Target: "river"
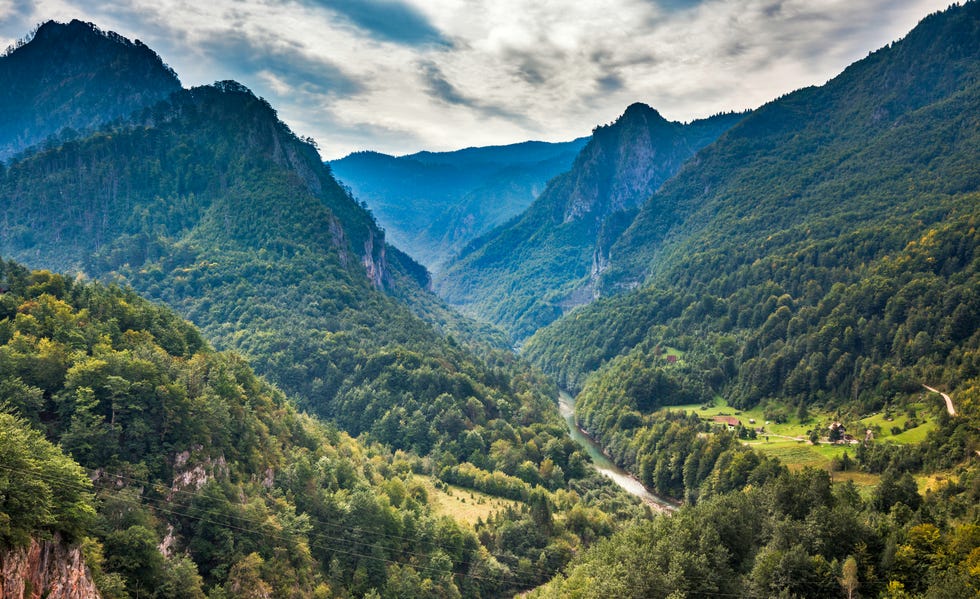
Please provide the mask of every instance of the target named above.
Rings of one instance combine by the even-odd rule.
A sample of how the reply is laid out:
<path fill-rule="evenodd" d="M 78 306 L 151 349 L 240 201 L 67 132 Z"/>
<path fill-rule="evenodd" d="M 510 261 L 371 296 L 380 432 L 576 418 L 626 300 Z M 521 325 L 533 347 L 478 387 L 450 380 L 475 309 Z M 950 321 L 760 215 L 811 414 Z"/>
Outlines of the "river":
<path fill-rule="evenodd" d="M 670 502 L 648 491 L 637 478 L 611 461 L 603 452 L 599 445 L 579 428 L 576 422 L 574 414 L 574 398 L 568 393 L 560 391 L 558 400 L 560 413 L 566 422 L 572 439 L 585 449 L 592 459 L 595 468 L 602 474 L 613 480 L 619 486 L 631 494 L 639 498 L 656 510 L 664 512 L 671 512 L 677 507 Z"/>

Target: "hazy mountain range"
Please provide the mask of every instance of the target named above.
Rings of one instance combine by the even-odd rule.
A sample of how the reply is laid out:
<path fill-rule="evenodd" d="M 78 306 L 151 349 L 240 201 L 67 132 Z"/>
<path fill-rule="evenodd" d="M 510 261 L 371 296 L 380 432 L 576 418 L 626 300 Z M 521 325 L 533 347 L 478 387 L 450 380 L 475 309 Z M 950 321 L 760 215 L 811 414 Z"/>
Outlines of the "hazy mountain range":
<path fill-rule="evenodd" d="M 399 157 L 369 152 L 359 152 L 330 163 L 333 172 L 343 184 L 349 185 L 355 197 L 368 204 L 393 242 L 433 271 L 439 271 L 448 260 L 474 239 L 524 211 L 553 177 L 567 170 L 587 138 L 564 143 L 525 142 L 508 146 L 470 148 L 453 152 L 425 152 Z"/>

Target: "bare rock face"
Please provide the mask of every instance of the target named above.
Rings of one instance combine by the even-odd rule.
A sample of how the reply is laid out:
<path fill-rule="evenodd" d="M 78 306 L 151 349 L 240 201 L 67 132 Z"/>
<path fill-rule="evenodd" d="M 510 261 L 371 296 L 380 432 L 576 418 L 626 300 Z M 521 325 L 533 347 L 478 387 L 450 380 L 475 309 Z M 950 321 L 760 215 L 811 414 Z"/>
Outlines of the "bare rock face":
<path fill-rule="evenodd" d="M 27 547 L 8 550 L 0 553 L 0 599 L 88 599 L 100 597 L 78 546 L 67 547 L 57 535 L 52 540 L 39 542 L 33 539 Z"/>

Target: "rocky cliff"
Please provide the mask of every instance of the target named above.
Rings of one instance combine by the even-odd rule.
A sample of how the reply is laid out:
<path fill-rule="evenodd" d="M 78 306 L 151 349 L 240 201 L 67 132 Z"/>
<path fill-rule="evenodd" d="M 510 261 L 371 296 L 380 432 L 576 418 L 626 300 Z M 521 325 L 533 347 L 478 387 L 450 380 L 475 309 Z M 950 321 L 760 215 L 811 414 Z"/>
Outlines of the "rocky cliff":
<path fill-rule="evenodd" d="M 69 547 L 62 542 L 56 534 L 52 540 L 44 541 L 31 540 L 28 546 L 0 552 L 0 597 L 7 599 L 87 599 L 100 597 L 78 546 Z"/>

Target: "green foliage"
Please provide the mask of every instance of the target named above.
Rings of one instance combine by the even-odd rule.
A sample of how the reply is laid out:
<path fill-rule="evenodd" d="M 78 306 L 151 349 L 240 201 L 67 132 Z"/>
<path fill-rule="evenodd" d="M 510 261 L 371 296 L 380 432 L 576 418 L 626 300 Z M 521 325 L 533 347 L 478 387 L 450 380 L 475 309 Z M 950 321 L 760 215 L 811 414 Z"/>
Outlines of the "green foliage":
<path fill-rule="evenodd" d="M 95 551 L 100 582 L 110 596 L 137 590 L 162 596 L 202 597 L 204 588 L 216 585 L 230 588 L 254 570 L 275 595 L 306 594 L 328 575 L 334 589 L 352 586 L 356 564 L 348 562 L 351 555 L 370 555 L 369 564 L 382 564 L 376 586 L 383 585 L 386 561 L 410 563 L 428 555 L 422 541 L 436 525 L 476 546 L 473 535 L 430 515 L 424 503 L 397 509 L 368 473 L 384 455 L 369 457 L 362 446 L 297 414 L 281 393 L 258 379 L 238 356 L 210 352 L 193 329 L 171 312 L 114 287 L 80 284 L 46 272 L 30 273 L 11 263 L 3 263 L 4 302 L 17 308 L 0 320 L 4 334 L 0 348 L 0 376 L 6 389 L 34 389 L 33 400 L 5 406 L 21 416 L 0 415 L 0 441 L 3 445 L 3 543 L 7 546 L 57 532 L 69 541 L 94 533 L 103 547 Z M 59 452 L 32 425 L 63 446 L 87 471 Z M 96 518 L 88 473 L 93 473 L 101 501 Z M 336 527 L 320 533 L 310 524 L 313 518 Z M 466 550 L 452 555 L 454 568 L 469 560 Z M 172 555 L 168 558 L 157 549 L 166 536 Z M 253 555 L 266 566 L 248 569 Z M 174 350 L 165 349 L 158 340 L 169 340 Z M 331 574 L 330 563 L 341 562 Z"/>
<path fill-rule="evenodd" d="M 384 235 L 367 212 L 343 191 L 318 159 L 313 148 L 296 139 L 265 102 L 231 81 L 213 86 L 191 89 L 143 111 L 138 126 L 125 125 L 12 164 L 0 184 L 0 200 L 11 219 L 35 223 L 34 245 L 9 236 L 1 245 L 14 255 L 127 283 L 150 297 L 168 303 L 198 325 L 219 348 L 234 348 L 305 408 L 335 422 L 354 435 L 365 433 L 389 446 L 436 456 L 440 468 L 476 458 L 479 466 L 518 477 L 518 466 L 530 461 L 536 474 L 545 457 L 566 474 L 575 446 L 562 441 L 564 431 L 553 405 L 556 392 L 508 353 L 473 343 L 480 334 L 419 287 L 427 273 L 384 242 Z M 124 430 L 128 423 L 127 396 L 142 396 L 145 387 L 160 387 L 152 371 L 130 388 L 115 385 L 123 375 L 109 353 L 77 366 L 60 397 L 72 417 L 64 442 L 93 464 L 111 457 L 110 448 L 92 443 L 101 428 Z M 486 458 L 490 445 L 498 441 L 513 444 L 507 463 L 492 464 Z M 94 414 L 88 404 L 113 397 L 116 409 Z M 27 405 L 38 401 L 31 388 L 16 388 L 17 402 Z M 172 338 L 157 337 L 167 349 L 185 343 L 178 334 Z M 561 475 L 542 482 L 554 490 L 566 484 Z M 419 319 L 405 304 L 437 323 L 440 330 Z M 533 439 L 538 450 L 525 446 Z"/>
<path fill-rule="evenodd" d="M 212 351 L 193 328 L 170 311 L 114 286 L 81 283 L 44 271 L 31 272 L 11 262 L 0 262 L 0 305 L 0 389 L 12 390 L 3 407 L 18 416 L 0 414 L 2 539 L 5 546 L 56 533 L 69 542 L 91 535 L 86 554 L 96 580 L 106 597 L 142 595 L 196 597 L 216 593 L 237 596 L 245 589 L 267 589 L 274 596 L 308 596 L 323 588 L 359 596 L 374 590 L 399 594 L 416 587 L 441 596 L 495 596 L 543 582 L 569 561 L 573 552 L 612 530 L 607 513 L 629 520 L 643 515 L 639 507 L 610 492 L 610 483 L 586 477 L 585 460 L 557 420 L 534 408 L 541 381 L 515 378 L 513 392 L 522 403 L 501 402 L 508 412 L 486 414 L 484 404 L 471 395 L 457 414 L 449 391 L 442 391 L 430 416 L 438 422 L 430 457 L 424 459 L 356 441 L 297 412 L 282 393 L 255 376 L 242 357 Z M 480 525 L 481 537 L 451 520 L 436 516 L 412 480 L 413 472 L 441 473 L 444 478 L 526 502 L 513 516 Z M 463 384 L 439 377 L 440 370 L 416 353 L 364 361 L 371 378 L 390 376 L 390 365 L 404 366 L 410 387 Z M 502 549 L 495 540 L 514 521 L 528 519 L 542 535 L 540 544 Z M 516 574 L 519 561 L 530 560 L 535 568 Z M 467 394 L 483 392 L 467 374 Z M 489 471 L 456 458 L 467 454 Z M 93 508 L 92 477 L 99 500 L 97 515 Z M 411 372 L 424 370 L 426 378 L 413 380 Z M 571 512 L 568 529 L 560 522 Z M 71 459 L 50 444 L 59 443 Z"/>
<path fill-rule="evenodd" d="M 974 166 L 980 158 L 978 70 L 980 7 L 973 2 L 926 19 L 909 37 L 860 61 L 823 87 L 801 90 L 760 108 L 699 154 L 699 163 L 681 172 L 648 201 L 612 250 L 613 263 L 603 277 L 606 291 L 641 282 L 639 289 L 603 299 L 538 332 L 525 346 L 525 355 L 565 386 L 579 392 L 578 419 L 620 463 L 635 469 L 644 481 L 677 497 L 692 491 L 684 485 L 670 449 L 669 423 L 679 419 L 655 413 L 674 403 L 710 403 L 720 394 L 735 408 L 766 407 L 766 418 L 782 419 L 792 408 L 803 418 L 811 405 L 856 417 L 912 401 L 922 384 L 941 384 L 955 396 L 970 389 L 980 372 L 980 236 L 978 232 L 980 185 Z M 939 429 L 920 446 L 861 445 L 857 458 L 864 470 L 908 472 L 951 468 L 969 458 L 977 414 L 967 409 L 956 420 L 938 414 Z M 659 350 L 666 345 L 684 350 L 683 362 L 668 364 Z M 684 428 L 694 446 L 693 422 Z"/>
<path fill-rule="evenodd" d="M 180 89 L 180 83 L 176 75 L 154 52 L 138 41 L 132 42 L 112 32 L 103 32 L 92 24 L 74 20 L 67 24 L 49 21 L 40 25 L 30 39 L 0 58 L 0 80 L 5 82 L 0 92 L 0 112 L 5 116 L 0 123 L 0 161 L 5 159 L 56 134 L 55 142 L 76 137 L 79 133 L 127 115 Z"/>
<path fill-rule="evenodd" d="M 650 488 L 697 504 L 671 517 L 622 532 L 593 548 L 560 578 L 540 591 L 539 596 L 676 596 L 718 593 L 735 595 L 821 597 L 856 591 L 862 596 L 974 596 L 980 587 L 975 568 L 977 418 L 978 294 L 980 287 L 976 165 L 980 152 L 976 114 L 980 89 L 976 85 L 980 4 L 970 3 L 926 19 L 908 38 L 861 61 L 824 87 L 799 91 L 758 110 L 699 155 L 699 164 L 682 172 L 649 201 L 611 251 L 617 259 L 603 276 L 606 291 L 641 283 L 640 289 L 598 301 L 541 331 L 524 346 L 526 355 L 577 392 L 577 417 L 618 462 L 633 469 Z M 767 419 L 785 418 L 793 405 L 801 421 L 815 404 L 850 417 L 908 403 L 927 381 L 939 381 L 957 397 L 957 417 L 934 412 L 939 427 L 920 444 L 861 443 L 856 452 L 861 469 L 883 474 L 867 503 L 848 485 L 830 488 L 826 472 L 792 473 L 737 444 L 734 435 L 661 408 L 677 402 L 710 403 L 720 394 L 737 407 L 765 406 Z M 957 480 L 922 498 L 911 471 L 953 471 Z M 659 349 L 667 345 L 684 350 L 683 363 L 667 364 Z M 703 540 L 698 547 L 684 542 L 692 535 Z M 746 526 L 738 535 L 725 534 L 736 525 Z"/>
<path fill-rule="evenodd" d="M 532 593 L 530 597 L 666 597 L 699 595 L 829 597 L 857 589 L 860 596 L 888 596 L 895 589 L 905 589 L 916 596 L 972 596 L 980 590 L 980 581 L 974 568 L 979 545 L 976 504 L 966 519 L 949 521 L 934 511 L 947 497 L 929 496 L 909 522 L 897 517 L 896 510 L 885 516 L 869 505 L 864 505 L 853 488 L 846 485 L 831 486 L 827 473 L 806 469 L 793 475 L 785 471 L 763 484 L 711 498 L 676 514 L 618 532 L 575 560 L 565 575 Z M 972 499 L 959 493 L 957 501 L 969 503 Z M 975 467 L 967 476 L 976 476 Z"/>
<path fill-rule="evenodd" d="M 75 462 L 28 425 L 25 421 L 10 413 L 0 413 L 0 490 L 0 549 L 26 545 L 33 538 L 45 538 L 55 533 L 62 533 L 66 541 L 73 543 L 89 532 L 94 522 L 95 514 L 92 486 L 85 473 Z"/>
<path fill-rule="evenodd" d="M 502 573 L 481 582 L 480 594 L 512 591 L 561 567 L 571 554 L 559 551 L 536 576 L 515 578 L 488 552 L 484 558 L 472 533 L 433 517 L 423 499 L 390 498 L 377 487 L 405 473 L 393 470 L 390 449 L 416 452 L 410 469 L 435 475 L 471 467 L 506 481 L 511 489 L 561 491 L 575 482 L 598 503 L 609 502 L 609 487 L 585 480 L 587 459 L 567 436 L 553 403 L 557 390 L 508 352 L 474 341 L 482 332 L 452 313 L 428 292 L 426 271 L 389 245 L 371 215 L 338 185 L 310 145 L 296 138 L 267 103 L 233 81 L 182 91 L 92 135 L 54 142 L 14 161 L 0 173 L 0 202 L 12 234 L 0 236 L 0 252 L 49 267 L 130 285 L 140 293 L 176 308 L 220 348 L 236 348 L 303 407 L 364 438 L 370 449 L 298 415 L 282 393 L 256 377 L 242 357 L 211 352 L 196 329 L 127 291 L 78 283 L 67 277 L 6 265 L 0 303 L 0 385 L 13 409 L 100 477 L 96 485 L 105 495 L 98 536 L 105 549 L 105 592 L 117 596 L 136 588 L 175 589 L 177 573 L 191 570 L 175 556 L 185 552 L 202 580 L 174 593 L 235 594 L 257 576 L 278 596 L 306 595 L 326 584 L 335 593 L 358 595 L 385 588 L 389 564 L 417 570 L 422 584 L 451 596 L 466 570 Z M 163 561 L 150 559 L 149 549 L 167 541 L 178 551 Z M 604 529 L 596 512 L 587 512 L 582 532 Z M 452 552 L 424 542 L 452 537 Z M 637 515 L 633 504 L 616 506 L 617 513 Z"/>

